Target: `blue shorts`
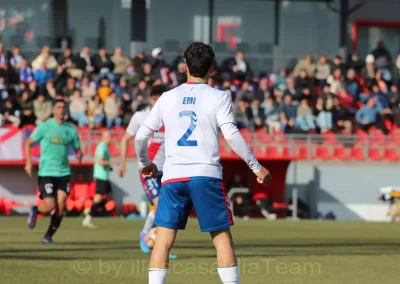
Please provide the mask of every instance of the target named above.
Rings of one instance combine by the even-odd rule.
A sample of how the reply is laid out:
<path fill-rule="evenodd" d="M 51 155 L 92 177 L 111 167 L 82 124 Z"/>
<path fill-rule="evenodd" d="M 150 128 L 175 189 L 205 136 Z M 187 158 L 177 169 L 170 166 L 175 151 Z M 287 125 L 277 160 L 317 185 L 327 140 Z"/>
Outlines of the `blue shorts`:
<path fill-rule="evenodd" d="M 153 177 L 145 178 L 141 177 L 142 184 L 149 202 L 153 205 L 153 200 L 159 196 L 161 188 L 161 180 L 163 173 L 159 172 L 157 176 L 158 177 Z"/>
<path fill-rule="evenodd" d="M 202 232 L 213 232 L 229 228 L 234 224 L 228 200 L 226 196 L 225 188 L 223 183 L 220 179 L 206 178 L 189 178 L 185 181 L 173 181 L 162 186 L 155 219 L 154 224 L 161 227 L 179 230 L 184 230 L 186 226 L 189 215 L 194 205 L 200 227 Z"/>

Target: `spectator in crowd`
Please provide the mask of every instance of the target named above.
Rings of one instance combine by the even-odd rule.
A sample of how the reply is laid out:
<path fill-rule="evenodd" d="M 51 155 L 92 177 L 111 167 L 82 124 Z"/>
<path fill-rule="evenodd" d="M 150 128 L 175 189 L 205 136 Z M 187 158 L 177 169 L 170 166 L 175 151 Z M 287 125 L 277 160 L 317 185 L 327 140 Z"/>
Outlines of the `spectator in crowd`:
<path fill-rule="evenodd" d="M 48 80 L 53 79 L 53 73 L 52 71 L 47 69 L 47 66 L 45 62 L 42 62 L 40 69 L 37 69 L 34 74 L 34 78 L 37 83 L 37 84 L 40 89 L 44 89 L 46 85 Z"/>
<path fill-rule="evenodd" d="M 14 46 L 12 50 L 12 54 L 10 58 L 10 64 L 13 68 L 17 70 L 21 68 L 22 64 L 23 61 L 25 60 L 23 56 L 19 47 L 18 46 Z"/>
<path fill-rule="evenodd" d="M 87 111 L 87 115 L 89 123 L 90 128 L 98 128 L 102 126 L 103 121 L 105 117 L 104 112 L 104 106 L 99 96 L 95 95 L 92 99 L 88 101 Z"/>
<path fill-rule="evenodd" d="M 352 132 L 352 118 L 350 112 L 341 105 L 338 97 L 334 97 L 333 100 L 332 116 L 333 128 L 336 132 L 340 133 L 351 134 Z"/>
<path fill-rule="evenodd" d="M 342 75 L 345 74 L 346 69 L 344 63 L 343 64 L 341 56 L 338 55 L 334 57 L 333 62 L 332 60 L 331 70 L 335 70 L 338 69 L 340 70 Z"/>
<path fill-rule="evenodd" d="M 21 96 L 20 103 L 21 114 L 19 127 L 21 128 L 25 126 L 26 125 L 35 125 L 36 121 L 36 116 L 35 118 L 34 112 L 33 101 L 29 98 L 30 96 L 28 91 L 24 91 Z"/>
<path fill-rule="evenodd" d="M 3 72 L 8 69 L 8 59 L 5 51 L 4 46 L 1 42 L 0 44 L 0 72 Z"/>
<path fill-rule="evenodd" d="M 33 103 L 34 110 L 34 114 L 36 118 L 36 125 L 47 120 L 51 115 L 51 112 L 52 106 L 50 101 L 46 101 L 46 96 L 42 93 L 40 93 Z"/>
<path fill-rule="evenodd" d="M 62 70 L 69 74 L 72 78 L 79 80 L 82 78 L 83 74 L 83 70 L 79 69 L 78 67 L 77 60 L 72 53 L 72 51 L 70 48 L 66 48 L 63 53 L 59 58 L 58 60 L 59 70 Z M 59 72 L 62 73 L 62 72 L 63 71 Z"/>
<path fill-rule="evenodd" d="M 103 103 L 106 99 L 110 96 L 113 91 L 111 87 L 110 88 L 110 83 L 108 79 L 104 78 L 100 80 L 100 86 L 98 90 L 98 94 Z"/>
<path fill-rule="evenodd" d="M 360 87 L 358 82 L 356 79 L 356 73 L 354 69 L 350 68 L 351 69 L 348 69 L 346 77 L 344 81 L 344 84 L 347 91 L 348 92 L 351 94 L 354 99 L 358 99 L 358 95 L 360 92 Z"/>
<path fill-rule="evenodd" d="M 334 95 L 330 92 L 330 86 L 328 83 L 324 83 L 322 86 L 322 93 L 320 94 L 320 98 L 322 98 L 324 107 L 325 109 L 329 110 L 332 108 L 333 104 L 333 99 Z"/>
<path fill-rule="evenodd" d="M 313 117 L 311 108 L 308 105 L 308 103 L 306 99 L 302 99 L 300 105 L 297 109 L 297 114 L 295 123 L 295 127 L 305 132 L 308 132 L 309 130 L 313 130 L 315 129 L 315 125 Z"/>
<path fill-rule="evenodd" d="M 32 68 L 35 70 L 40 69 L 42 65 L 43 61 L 46 65 L 46 68 L 49 70 L 55 70 L 57 67 L 57 62 L 54 56 L 51 54 L 50 49 L 48 46 L 44 46 L 46 47 L 43 47 L 41 52 L 32 62 Z"/>
<path fill-rule="evenodd" d="M 37 84 L 37 82 L 35 81 L 31 81 L 29 84 L 27 91 L 28 91 L 29 95 L 29 100 L 33 100 L 37 98 L 39 94 L 39 90 Z"/>
<path fill-rule="evenodd" d="M 330 92 L 333 94 L 337 94 L 339 93 L 341 88 L 344 87 L 343 76 L 342 78 L 342 73 L 341 69 L 337 68 L 338 69 L 334 69 L 332 74 L 328 77 L 327 81 L 330 85 Z"/>
<path fill-rule="evenodd" d="M 116 48 L 115 48 L 113 56 L 111 58 L 112 63 L 114 64 L 114 68 L 113 73 L 115 77 L 113 78 L 117 81 L 119 80 L 127 69 L 131 62 L 128 57 L 124 56 L 122 48 L 118 47 Z"/>
<path fill-rule="evenodd" d="M 92 60 L 91 60 L 95 70 L 95 73 L 100 75 L 101 78 L 107 78 L 111 81 L 115 80 L 114 79 L 114 76 L 112 72 L 114 69 L 114 65 L 112 61 L 105 48 L 101 48 L 98 53 L 93 56 Z"/>
<path fill-rule="evenodd" d="M 49 79 L 46 84 L 45 88 L 43 92 L 44 92 L 46 98 L 54 100 L 57 94 L 57 92 L 54 85 L 54 80 L 50 79 Z"/>
<path fill-rule="evenodd" d="M 28 63 L 24 58 L 20 64 L 20 66 L 18 69 L 20 83 L 27 85 L 32 81 L 34 80 L 34 76 L 32 70 L 28 65 Z"/>
<path fill-rule="evenodd" d="M 289 95 L 292 97 L 293 103 L 293 104 L 298 105 L 301 97 L 301 92 L 298 92 L 295 87 L 295 82 L 293 78 L 288 78 L 286 82 L 287 88 L 284 90 L 283 95 L 284 96 Z M 282 98 L 278 96 L 276 98 L 277 102 L 282 102 Z"/>
<path fill-rule="evenodd" d="M 124 125 L 128 125 L 130 120 L 133 115 L 133 109 L 132 104 L 133 106 L 133 100 L 131 92 L 127 92 L 122 94 L 121 102 L 121 106 L 123 114 L 123 123 Z"/>
<path fill-rule="evenodd" d="M 246 81 L 250 81 L 252 77 L 252 73 L 251 68 L 247 61 L 245 61 L 244 54 L 244 52 L 239 50 L 238 52 L 237 50 L 235 57 L 227 59 L 222 65 L 222 69 L 228 74 L 230 79 L 233 80 Z"/>
<path fill-rule="evenodd" d="M 145 81 L 147 84 L 152 85 L 154 82 L 159 76 L 155 75 L 152 70 L 152 67 L 150 63 L 145 63 L 143 66 L 143 71 L 140 78 L 140 81 Z"/>
<path fill-rule="evenodd" d="M 77 123 L 80 127 L 86 126 L 90 123 L 86 115 L 87 105 L 85 100 L 81 98 L 81 93 L 79 90 L 75 90 L 70 98 L 69 111 L 71 116 Z"/>
<path fill-rule="evenodd" d="M 265 122 L 270 132 L 278 132 L 281 130 L 280 115 L 280 110 L 279 103 L 271 96 L 267 97 L 265 101 L 262 105 L 265 111 L 266 120 Z"/>
<path fill-rule="evenodd" d="M 161 69 L 166 66 L 166 64 L 163 58 L 163 51 L 161 48 L 157 47 L 152 50 L 151 57 L 148 63 L 150 64 L 152 72 L 155 74 L 160 74 Z"/>
<path fill-rule="evenodd" d="M 118 98 L 114 92 L 108 96 L 104 102 L 104 112 L 105 110 L 107 128 L 110 129 L 114 126 L 118 127 L 121 125 L 122 121 L 119 115 L 120 115 L 120 102 Z"/>
<path fill-rule="evenodd" d="M 130 97 L 131 93 L 131 90 L 130 90 L 128 85 L 126 79 L 122 77 L 119 81 L 119 82 L 118 86 L 115 87 L 115 91 L 116 95 L 120 98 L 122 98 L 124 94 L 128 94 Z"/>
<path fill-rule="evenodd" d="M 136 67 L 133 65 L 135 64 L 130 64 L 127 68 L 123 75 L 123 78 L 127 81 L 128 85 L 133 86 L 138 84 L 140 80 L 140 76 L 139 72 L 136 72 Z"/>
<path fill-rule="evenodd" d="M 1 107 L 0 116 L 0 127 L 4 127 L 7 124 L 11 124 L 15 126 L 18 126 L 20 122 L 19 117 L 19 112 L 17 104 L 10 98 L 7 98 L 4 102 L 3 106 Z"/>
<path fill-rule="evenodd" d="M 330 67 L 330 66 L 327 62 L 327 58 L 324 56 L 320 56 L 318 63 L 316 65 L 316 71 L 315 76 L 318 87 L 327 82 L 327 79 L 331 72 Z"/>
<path fill-rule="evenodd" d="M 305 69 L 301 70 L 300 70 L 299 74 L 300 75 L 295 78 L 295 85 L 296 93 L 303 94 L 305 89 L 306 89 L 310 91 L 312 88 L 312 79 L 309 77 L 307 77 L 307 73 Z"/>
<path fill-rule="evenodd" d="M 148 59 L 145 54 L 143 49 L 141 47 L 137 52 L 133 60 L 133 62 L 135 70 L 140 70 L 143 64 L 148 62 Z"/>
<path fill-rule="evenodd" d="M 233 201 L 233 212 L 234 216 L 238 216 L 242 217 L 246 220 L 250 219 L 251 211 L 251 205 L 249 201 L 249 194 L 247 193 L 234 193 L 232 196 L 230 201 Z M 236 188 L 247 188 L 248 186 L 243 180 L 242 176 L 239 174 L 235 174 L 232 180 L 228 183 L 227 188 L 228 192 Z"/>
<path fill-rule="evenodd" d="M 317 125 L 320 130 L 322 134 L 331 130 L 333 126 L 332 123 L 332 114 L 331 112 L 326 110 L 324 106 L 324 102 L 322 98 L 318 98 L 317 101 L 316 106 L 314 110 L 314 114 L 317 124 Z"/>
<path fill-rule="evenodd" d="M 69 78 L 68 77 L 66 86 L 64 88 L 62 94 L 63 92 L 64 98 L 69 99 L 74 93 L 76 89 L 76 82 L 74 78 Z"/>
<path fill-rule="evenodd" d="M 80 61 L 79 59 L 76 66 L 87 74 L 92 74 L 95 70 L 95 68 L 92 61 L 93 61 L 90 55 L 90 49 L 87 47 L 83 47 L 79 55 Z"/>
<path fill-rule="evenodd" d="M 376 48 L 372 51 L 372 55 L 374 56 L 377 69 L 386 69 L 390 67 L 392 59 L 390 53 L 386 48 L 383 41 L 379 41 Z"/>
<path fill-rule="evenodd" d="M 236 103 L 240 100 L 244 98 L 245 99 L 249 102 L 253 101 L 254 97 L 253 89 L 250 85 L 249 82 L 245 81 L 246 82 L 243 82 L 241 87 L 236 93 Z"/>
<path fill-rule="evenodd" d="M 313 63 L 313 59 L 311 55 L 312 54 L 306 54 L 304 58 L 304 59 L 298 61 L 298 62 L 295 67 L 294 71 L 294 75 L 295 77 L 300 76 L 300 72 L 304 69 L 306 73 L 306 77 L 311 78 L 314 76 L 315 72 L 315 64 Z"/>
<path fill-rule="evenodd" d="M 147 82 L 142 80 L 143 81 L 140 81 L 137 87 L 135 87 L 133 91 L 134 97 L 142 96 L 146 101 L 148 100 L 150 91 L 150 87 L 147 84 Z"/>
<path fill-rule="evenodd" d="M 292 99 L 291 95 L 285 95 L 283 103 L 281 106 L 281 111 L 280 115 L 281 121 L 281 129 L 288 133 L 292 132 L 295 125 L 295 121 L 297 112 L 296 107 L 292 105 Z"/>
<path fill-rule="evenodd" d="M 363 69 L 362 68 L 361 75 L 364 81 L 365 86 L 368 88 L 370 88 L 374 82 L 375 80 L 375 75 L 376 71 L 375 66 L 375 59 L 373 55 L 371 54 L 367 55 L 365 62 L 367 63 Z"/>
<path fill-rule="evenodd" d="M 246 98 L 242 98 L 234 108 L 234 114 L 236 121 L 237 126 L 239 129 L 246 128 L 250 128 L 252 124 L 253 119 L 253 115 L 252 110 L 249 105 L 249 100 Z"/>
<path fill-rule="evenodd" d="M 260 129 L 264 127 L 265 125 L 266 115 L 265 117 L 265 112 L 264 108 L 260 105 L 260 101 L 256 99 L 252 101 L 251 106 L 251 110 L 253 114 L 254 124 L 254 129 Z"/>
<path fill-rule="evenodd" d="M 353 52 L 349 57 L 347 63 L 347 67 L 350 69 L 355 69 L 353 70 L 357 73 L 355 74 L 361 75 L 361 71 L 363 67 L 363 62 L 359 57 L 357 53 L 358 52 Z"/>
<path fill-rule="evenodd" d="M 82 80 L 81 83 L 81 88 L 80 86 L 82 98 L 85 101 L 90 101 L 97 93 L 96 87 L 95 83 L 91 82 L 90 82 L 89 78 L 85 76 Z"/>
<path fill-rule="evenodd" d="M 367 104 L 357 111 L 356 115 L 357 125 L 364 131 L 368 131 L 370 127 L 374 126 L 378 128 L 379 115 L 380 107 L 377 107 L 377 99 L 374 97 L 370 97 L 368 100 Z"/>
<path fill-rule="evenodd" d="M 354 110 L 353 109 L 353 105 L 354 99 L 350 93 L 346 91 L 346 89 L 345 88 L 341 88 L 337 96 L 340 102 L 340 105 L 344 107 L 346 109 L 350 111 Z M 330 110 L 329 108 L 328 110 Z"/>
<path fill-rule="evenodd" d="M 268 88 L 268 79 L 266 78 L 262 78 L 259 82 L 259 86 L 255 94 L 254 99 L 258 100 L 261 102 L 265 101 L 265 99 L 266 99 L 272 95 L 272 91 Z M 275 94 L 276 96 L 276 92 L 275 90 Z M 285 84 L 286 86 L 286 81 Z"/>
<path fill-rule="evenodd" d="M 185 66 L 185 64 L 184 62 L 180 62 L 177 66 L 177 70 L 175 71 L 171 74 L 173 82 L 173 86 L 178 86 L 186 82 L 187 81 L 187 77 L 184 66 Z"/>
<path fill-rule="evenodd" d="M 281 97 L 283 96 L 283 92 L 286 88 L 287 90 L 287 73 L 286 68 L 282 68 L 281 67 L 280 72 L 277 76 L 276 74 L 274 85 L 274 92 L 275 96 L 279 96 Z"/>

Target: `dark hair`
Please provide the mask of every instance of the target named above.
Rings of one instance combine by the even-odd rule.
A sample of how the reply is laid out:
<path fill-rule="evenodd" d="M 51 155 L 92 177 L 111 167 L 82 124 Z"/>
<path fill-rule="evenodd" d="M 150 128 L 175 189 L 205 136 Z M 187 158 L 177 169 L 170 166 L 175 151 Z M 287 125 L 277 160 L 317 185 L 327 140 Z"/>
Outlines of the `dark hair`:
<path fill-rule="evenodd" d="M 201 42 L 196 42 L 189 45 L 186 49 L 183 56 L 185 60 L 189 70 L 190 75 L 194 77 L 200 78 L 204 78 L 212 67 L 214 63 L 215 54 L 211 46 L 205 44 Z"/>
<path fill-rule="evenodd" d="M 64 103 L 62 104 L 66 105 L 66 103 L 64 99 L 56 99 L 53 103 L 53 107 L 59 103 Z"/>
<path fill-rule="evenodd" d="M 156 85 L 151 88 L 150 98 L 152 96 L 160 96 L 166 91 L 166 87 L 163 85 Z"/>

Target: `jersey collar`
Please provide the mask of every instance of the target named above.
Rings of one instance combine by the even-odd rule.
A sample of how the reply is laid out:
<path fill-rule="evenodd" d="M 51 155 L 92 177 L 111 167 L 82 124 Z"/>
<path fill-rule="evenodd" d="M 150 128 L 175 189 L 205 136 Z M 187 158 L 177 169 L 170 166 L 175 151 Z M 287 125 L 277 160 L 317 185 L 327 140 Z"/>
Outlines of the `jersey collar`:
<path fill-rule="evenodd" d="M 206 85 L 206 83 L 200 82 L 191 82 L 189 81 L 184 84 L 198 85 Z"/>

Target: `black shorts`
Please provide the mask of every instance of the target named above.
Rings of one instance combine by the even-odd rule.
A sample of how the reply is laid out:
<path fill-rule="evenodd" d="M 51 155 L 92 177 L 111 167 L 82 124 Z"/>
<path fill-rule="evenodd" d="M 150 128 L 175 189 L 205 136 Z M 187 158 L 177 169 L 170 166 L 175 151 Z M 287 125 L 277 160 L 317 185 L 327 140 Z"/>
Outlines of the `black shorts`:
<path fill-rule="evenodd" d="M 66 192 L 68 196 L 70 192 L 70 175 L 59 177 L 39 176 L 38 180 L 38 184 L 40 193 L 40 199 L 49 198 L 57 198 L 57 191 L 60 190 Z"/>
<path fill-rule="evenodd" d="M 108 194 L 112 193 L 112 189 L 110 181 L 106 180 L 104 180 L 96 179 L 96 194 L 102 194 L 100 195 Z"/>

